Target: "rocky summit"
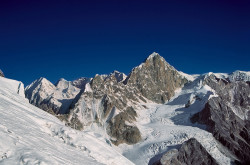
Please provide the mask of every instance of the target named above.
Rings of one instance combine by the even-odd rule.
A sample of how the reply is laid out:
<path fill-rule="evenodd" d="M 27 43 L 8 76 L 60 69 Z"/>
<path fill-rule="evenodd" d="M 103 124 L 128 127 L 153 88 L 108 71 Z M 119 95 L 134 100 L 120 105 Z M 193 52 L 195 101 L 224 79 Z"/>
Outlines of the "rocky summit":
<path fill-rule="evenodd" d="M 249 118 L 250 114 L 250 85 L 249 78 L 250 72 L 238 71 L 230 73 L 207 73 L 199 75 L 189 75 L 177 70 L 172 66 L 162 57 L 157 53 L 152 53 L 145 61 L 135 68 L 127 75 L 118 71 L 114 71 L 109 74 L 101 75 L 97 74 L 91 78 L 87 78 L 83 77 L 76 80 L 70 81 L 63 79 L 54 84 L 45 78 L 41 78 L 36 80 L 25 88 L 25 95 L 28 99 L 30 103 L 52 114 L 61 120 L 65 125 L 77 130 L 85 132 L 94 132 L 94 136 L 98 138 L 104 138 L 106 143 L 114 148 L 127 158 L 136 164 L 160 164 L 164 165 L 173 164 L 198 164 L 210 165 L 215 164 L 249 164 L 250 150 Z"/>
<path fill-rule="evenodd" d="M 207 78 L 206 83 L 213 88 L 216 92 L 218 96 L 210 99 L 206 104 L 203 110 L 192 117 L 192 121 L 208 125 L 207 126 L 207 130 L 213 134 L 216 139 L 236 156 L 236 162 L 243 164 L 250 164 L 250 124 L 249 120 L 250 114 L 250 82 L 246 79 L 240 78 L 236 78 L 237 81 L 230 76 L 229 79 L 223 79 L 219 78 L 214 75 L 212 75 Z"/>
<path fill-rule="evenodd" d="M 131 86 L 139 90 L 144 97 L 148 98 L 148 99 L 158 103 L 164 103 L 170 99 L 174 94 L 175 90 L 183 86 L 187 81 L 174 67 L 167 63 L 163 57 L 162 57 L 157 53 L 153 53 L 140 65 L 139 66 L 134 68 L 131 72 L 127 78 L 124 83 L 129 86 Z"/>

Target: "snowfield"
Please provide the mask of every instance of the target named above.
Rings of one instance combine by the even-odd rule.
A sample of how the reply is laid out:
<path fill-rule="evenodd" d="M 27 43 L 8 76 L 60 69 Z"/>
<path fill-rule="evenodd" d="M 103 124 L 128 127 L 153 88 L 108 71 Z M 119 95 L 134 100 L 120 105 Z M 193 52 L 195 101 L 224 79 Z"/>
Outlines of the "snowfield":
<path fill-rule="evenodd" d="M 30 104 L 24 96 L 24 88 L 21 82 L 0 77 L 0 164 L 13 165 L 11 164 L 30 165 L 38 164 L 42 165 L 49 164 L 58 165 L 65 164 L 69 165 L 78 164 L 108 164 L 116 165 L 124 164 L 128 165 L 133 163 L 116 151 L 108 144 L 104 141 L 107 140 L 91 132 L 80 132 L 64 126 L 64 124 L 55 117 L 36 107 Z"/>

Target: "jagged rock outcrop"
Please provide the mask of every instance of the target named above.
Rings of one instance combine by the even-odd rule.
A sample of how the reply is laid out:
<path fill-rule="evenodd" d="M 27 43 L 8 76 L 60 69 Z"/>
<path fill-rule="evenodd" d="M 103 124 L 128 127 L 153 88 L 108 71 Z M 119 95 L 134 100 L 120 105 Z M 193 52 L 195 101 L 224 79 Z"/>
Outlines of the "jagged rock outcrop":
<path fill-rule="evenodd" d="M 91 80 L 91 78 L 82 77 L 78 79 L 77 79 L 73 81 L 72 80 L 72 85 L 73 85 L 78 88 L 84 90 L 87 83 L 89 83 Z"/>
<path fill-rule="evenodd" d="M 158 54 L 157 53 L 153 53 L 146 59 L 144 63 L 143 63 L 139 66 L 134 68 L 124 82 L 127 85 L 135 88 L 139 90 L 142 94 L 142 95 L 148 99 L 158 103 L 164 103 L 168 100 L 173 96 L 176 89 L 182 87 L 187 81 L 187 79 L 183 76 L 173 67 L 165 61 L 165 59 Z"/>
<path fill-rule="evenodd" d="M 124 111 L 115 116 L 113 121 L 108 125 L 107 130 L 111 136 L 111 137 L 115 137 L 116 139 L 111 141 L 116 145 L 118 145 L 121 143 L 135 144 L 141 140 L 141 135 L 139 129 L 134 125 L 129 124 L 132 123 L 137 120 L 136 119 L 137 115 L 135 110 L 131 107 L 129 107 Z"/>
<path fill-rule="evenodd" d="M 185 142 L 184 142 L 179 150 L 175 149 L 169 151 L 165 154 L 162 157 L 158 163 L 154 163 L 156 164 L 161 165 L 206 165 L 216 165 L 218 164 L 216 161 L 206 150 L 195 138 L 192 138 Z"/>
<path fill-rule="evenodd" d="M 138 108 L 143 109 L 143 107 L 138 103 L 146 102 L 147 99 L 144 98 L 137 89 L 131 88 L 124 85 L 117 76 L 116 73 L 108 75 L 96 75 L 86 87 L 85 91 L 79 94 L 73 102 L 70 108 L 70 112 L 67 120 L 67 124 L 72 127 L 76 129 L 81 129 L 94 123 L 105 129 L 107 129 L 107 133 L 112 137 L 114 144 L 119 144 L 123 142 L 130 144 L 136 143 L 141 139 L 139 130 L 133 123 L 136 119 L 136 112 L 137 111 L 133 110 Z"/>
<path fill-rule="evenodd" d="M 53 114 L 66 114 L 68 110 L 71 103 L 75 97 L 80 91 L 80 89 L 72 85 L 72 83 L 63 79 L 60 79 L 56 84 L 56 85 L 52 84 L 51 82 L 44 78 L 39 78 L 41 79 L 36 80 L 31 84 L 25 88 L 25 92 L 26 98 L 28 98 L 31 104 L 35 105 L 40 108 Z"/>
<path fill-rule="evenodd" d="M 4 74 L 0 68 L 0 75 L 1 77 L 5 77 Z"/>
<path fill-rule="evenodd" d="M 239 164 L 250 164 L 250 123 L 249 119 L 250 113 L 250 83 L 242 81 L 230 81 L 226 79 L 217 78 L 215 75 L 212 75 L 206 79 L 206 84 L 215 90 L 218 97 L 214 97 L 209 100 L 204 109 L 200 112 L 194 115 L 191 119 L 194 122 L 198 121 L 199 123 L 207 125 L 207 129 L 212 133 L 215 138 L 239 159 L 235 161 Z"/>
<path fill-rule="evenodd" d="M 107 79 L 109 77 L 111 76 L 114 76 L 116 78 L 117 82 L 123 82 L 127 77 L 125 74 L 115 70 L 110 74 L 109 75 L 108 77 L 107 75 Z"/>

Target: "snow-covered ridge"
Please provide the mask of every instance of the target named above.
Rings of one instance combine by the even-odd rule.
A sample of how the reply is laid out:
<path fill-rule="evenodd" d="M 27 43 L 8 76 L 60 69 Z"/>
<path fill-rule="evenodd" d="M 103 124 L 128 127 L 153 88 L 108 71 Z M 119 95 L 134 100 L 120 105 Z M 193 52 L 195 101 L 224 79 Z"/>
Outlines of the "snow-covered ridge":
<path fill-rule="evenodd" d="M 238 71 L 232 72 L 234 73 L 229 74 L 229 80 L 232 81 L 250 81 L 250 72 L 242 71 L 236 70 Z"/>
<path fill-rule="evenodd" d="M 243 71 L 237 70 L 231 73 L 215 73 L 211 72 L 203 74 L 204 75 L 208 75 L 208 76 L 212 74 L 216 76 L 217 78 L 226 79 L 230 80 L 231 82 L 240 81 L 250 81 L 250 71 Z"/>
<path fill-rule="evenodd" d="M 107 76 L 106 75 L 105 79 L 111 78 L 113 76 L 116 78 L 117 82 L 122 82 L 127 78 L 126 74 L 123 73 L 115 70 Z"/>
<path fill-rule="evenodd" d="M 180 75 L 184 77 L 189 81 L 193 81 L 200 75 L 190 75 L 185 73 L 181 71 L 178 71 Z"/>
<path fill-rule="evenodd" d="M 88 83 L 93 79 L 91 78 L 82 77 L 80 78 L 79 78 L 75 80 L 72 81 L 72 84 L 76 87 L 80 89 L 83 89 L 84 90 L 87 83 Z"/>
<path fill-rule="evenodd" d="M 66 164 L 64 165 L 91 164 L 102 164 L 117 165 L 124 164 L 133 165 L 130 161 L 114 150 L 110 145 L 106 143 L 105 138 L 100 137 L 100 135 L 89 132 L 83 132 L 74 130 L 65 126 L 59 119 L 28 103 L 24 97 L 17 94 L 18 81 L 0 78 L 0 155 L 0 164 L 6 165 L 13 164 L 34 165 L 32 164 L 51 165 L 59 165 Z"/>
<path fill-rule="evenodd" d="M 24 84 L 22 82 L 10 79 L 4 78 L 5 77 L 0 77 L 0 88 L 4 88 L 5 90 L 6 91 L 7 91 L 13 94 L 17 94 L 23 97 L 25 97 L 24 90 Z"/>
<path fill-rule="evenodd" d="M 25 94 L 32 104 L 39 106 L 42 106 L 39 108 L 44 108 L 48 109 L 51 108 L 55 113 L 59 113 L 62 114 L 66 112 L 72 101 L 80 91 L 80 89 L 74 86 L 72 82 L 64 79 L 60 79 L 55 85 L 45 78 L 41 78 L 37 80 L 36 80 L 28 86 L 25 89 Z"/>

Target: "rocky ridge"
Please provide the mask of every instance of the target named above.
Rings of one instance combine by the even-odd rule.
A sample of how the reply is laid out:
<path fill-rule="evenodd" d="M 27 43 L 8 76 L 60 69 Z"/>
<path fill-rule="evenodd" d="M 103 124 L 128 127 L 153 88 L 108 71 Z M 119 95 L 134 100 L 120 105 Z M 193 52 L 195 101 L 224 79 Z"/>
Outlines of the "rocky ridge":
<path fill-rule="evenodd" d="M 114 139 L 113 141 L 116 145 L 122 142 L 131 143 L 137 143 L 140 139 L 140 133 L 137 127 L 133 123 L 136 119 L 136 107 L 140 106 L 140 108 L 144 108 L 138 104 L 146 101 L 146 99 L 141 96 L 137 90 L 128 88 L 121 82 L 117 78 L 114 73 L 106 77 L 99 75 L 97 75 L 92 79 L 90 83 L 86 85 L 86 89 L 76 97 L 72 104 L 71 103 L 70 111 L 66 120 L 68 125 L 76 129 L 83 129 L 92 125 L 92 124 L 96 124 L 98 127 L 102 127 Z M 126 121 L 132 124 L 128 125 L 127 126 Z M 133 139 L 130 138 L 133 137 Z"/>
<path fill-rule="evenodd" d="M 172 149 L 162 156 L 161 160 L 157 163 L 154 164 L 156 165 L 201 165 L 201 164 L 208 165 L 216 165 L 218 164 L 216 161 L 206 150 L 195 138 L 191 138 L 182 144 L 181 148 L 179 150 L 175 149 Z"/>
<path fill-rule="evenodd" d="M 72 85 L 73 85 L 78 88 L 84 90 L 87 83 L 89 83 L 91 80 L 91 78 L 82 77 L 78 79 L 77 79 L 73 81 L 72 80 Z"/>
<path fill-rule="evenodd" d="M 207 130 L 213 134 L 213 136 L 235 156 L 235 162 L 239 164 L 248 164 L 250 161 L 250 132 L 249 130 L 250 126 L 249 122 L 250 108 L 250 83 L 245 79 L 240 78 L 232 79 L 233 78 L 225 79 L 216 77 L 213 73 L 205 79 L 205 83 L 215 90 L 218 97 L 214 97 L 209 99 L 202 111 L 194 115 L 191 119 L 194 122 L 198 122 L 207 125 Z"/>
<path fill-rule="evenodd" d="M 157 103 L 164 103 L 170 99 L 174 94 L 175 90 L 183 86 L 183 84 L 189 81 L 182 75 L 172 66 L 165 61 L 165 59 L 158 54 L 157 53 L 153 53 L 140 65 L 139 66 L 134 68 L 129 75 L 125 81 L 124 84 L 128 85 L 138 89 L 142 94 L 145 97 Z"/>

